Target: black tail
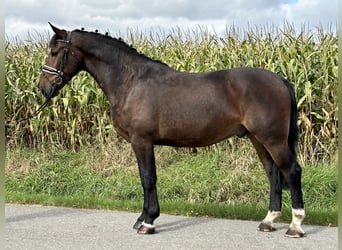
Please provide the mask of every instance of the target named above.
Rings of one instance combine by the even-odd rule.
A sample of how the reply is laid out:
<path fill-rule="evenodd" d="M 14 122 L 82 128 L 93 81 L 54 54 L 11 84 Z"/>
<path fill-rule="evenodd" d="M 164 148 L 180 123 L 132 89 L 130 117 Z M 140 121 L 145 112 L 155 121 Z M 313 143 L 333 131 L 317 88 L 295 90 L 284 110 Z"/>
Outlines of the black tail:
<path fill-rule="evenodd" d="M 296 160 L 296 146 L 298 138 L 298 130 L 297 121 L 298 115 L 297 106 L 294 89 L 291 83 L 285 79 L 283 79 L 283 81 L 287 88 L 288 88 L 291 102 L 290 126 L 289 128 L 288 143 L 289 148 Z M 289 187 L 280 171 L 279 171 L 278 167 L 273 164 L 272 169 L 272 173 L 274 170 L 274 175 L 270 178 L 273 178 L 273 182 L 277 187 L 278 190 L 284 189 L 288 189 Z"/>
<path fill-rule="evenodd" d="M 295 96 L 295 92 L 293 87 L 291 83 L 285 79 L 283 79 L 283 81 L 287 88 L 288 88 L 291 101 L 291 106 L 290 125 L 288 139 L 288 144 L 290 149 L 294 156 L 295 158 L 296 156 L 296 146 L 298 138 L 298 130 L 297 121 L 298 117 L 297 104 Z"/>

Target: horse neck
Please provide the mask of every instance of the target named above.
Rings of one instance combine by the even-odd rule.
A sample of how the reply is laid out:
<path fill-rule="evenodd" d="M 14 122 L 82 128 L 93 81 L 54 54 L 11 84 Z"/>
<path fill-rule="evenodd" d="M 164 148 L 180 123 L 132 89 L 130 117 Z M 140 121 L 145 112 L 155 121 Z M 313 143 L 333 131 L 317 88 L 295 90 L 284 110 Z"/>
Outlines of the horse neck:
<path fill-rule="evenodd" d="M 84 62 L 84 70 L 91 74 L 107 96 L 111 103 L 115 98 L 116 94 L 123 84 L 127 83 L 127 79 L 140 72 L 141 65 L 146 64 L 147 58 L 141 56 L 133 51 L 126 45 L 119 41 L 107 41 L 104 39 L 111 39 L 100 37 L 100 35 L 88 34 L 89 37 L 80 37 L 86 35 L 80 34 L 80 36 L 75 39 L 81 42 L 76 43 L 77 48 L 81 51 Z M 101 45 L 101 40 L 105 42 Z"/>

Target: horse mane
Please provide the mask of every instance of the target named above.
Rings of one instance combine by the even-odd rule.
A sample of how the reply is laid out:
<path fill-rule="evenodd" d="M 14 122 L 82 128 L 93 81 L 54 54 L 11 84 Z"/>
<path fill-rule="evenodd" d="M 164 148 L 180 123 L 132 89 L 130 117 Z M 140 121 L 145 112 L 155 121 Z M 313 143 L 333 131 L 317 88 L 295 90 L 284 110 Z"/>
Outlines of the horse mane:
<path fill-rule="evenodd" d="M 168 66 L 166 63 L 160 61 L 149 57 L 144 54 L 137 51 L 136 48 L 133 47 L 133 45 L 128 45 L 120 36 L 119 38 L 111 37 L 107 31 L 105 34 L 102 34 L 97 31 L 99 30 L 95 30 L 95 32 L 89 31 L 84 31 L 83 27 L 81 30 L 78 29 L 74 31 L 92 35 L 96 36 L 101 39 L 102 39 L 106 42 L 113 45 L 114 46 L 118 47 L 118 45 L 123 49 L 130 52 L 131 53 L 139 56 L 146 59 L 163 65 Z"/>

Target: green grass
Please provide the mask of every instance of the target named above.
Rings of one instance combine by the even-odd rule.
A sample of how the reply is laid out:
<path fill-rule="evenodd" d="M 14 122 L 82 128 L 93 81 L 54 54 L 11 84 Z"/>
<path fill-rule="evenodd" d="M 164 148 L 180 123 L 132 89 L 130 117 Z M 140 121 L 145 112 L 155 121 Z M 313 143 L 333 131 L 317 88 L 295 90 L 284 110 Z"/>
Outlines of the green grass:
<path fill-rule="evenodd" d="M 128 144 L 123 143 L 116 145 L 109 145 L 107 151 L 86 149 L 76 153 L 66 151 L 54 150 L 36 151 L 27 149 L 7 151 L 7 161 L 5 185 L 6 189 L 6 201 L 17 203 L 35 203 L 48 205 L 140 211 L 142 207 L 143 194 L 134 157 L 130 152 Z M 221 150 L 219 146 L 213 150 L 199 149 L 196 153 L 192 153 L 185 149 L 176 149 L 164 147 L 156 147 L 156 154 L 158 177 L 158 191 L 162 213 L 254 220 L 261 220 L 266 214 L 269 196 L 269 186 L 267 178 L 253 150 L 245 140 L 238 144 L 239 148 L 231 147 L 231 151 Z M 337 166 L 326 164 L 319 164 L 314 166 L 303 166 L 303 191 L 307 214 L 306 223 L 310 224 L 331 225 L 337 225 Z M 289 192 L 284 190 L 282 221 L 289 221 L 291 210 Z M 114 154 L 119 150 L 124 150 L 125 154 Z"/>

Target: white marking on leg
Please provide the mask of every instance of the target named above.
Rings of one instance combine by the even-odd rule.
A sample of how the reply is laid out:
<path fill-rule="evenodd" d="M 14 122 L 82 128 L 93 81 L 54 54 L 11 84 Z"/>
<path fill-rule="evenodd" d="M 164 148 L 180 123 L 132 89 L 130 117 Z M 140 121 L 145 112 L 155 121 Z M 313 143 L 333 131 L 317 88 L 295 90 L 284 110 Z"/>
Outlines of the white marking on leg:
<path fill-rule="evenodd" d="M 281 212 L 279 211 L 268 211 L 267 215 L 263 221 L 264 222 L 268 224 L 273 225 L 273 222 L 278 218 L 281 216 Z"/>
<path fill-rule="evenodd" d="M 303 221 L 305 217 L 305 210 L 303 209 L 293 209 L 292 207 L 292 220 L 289 228 L 292 230 L 296 230 L 294 231 L 304 234 L 304 231 L 301 226 Z"/>
<path fill-rule="evenodd" d="M 144 226 L 148 228 L 155 228 L 155 225 L 150 224 L 143 222 L 142 221 L 142 226 Z"/>
<path fill-rule="evenodd" d="M 268 211 L 268 212 L 264 220 L 264 222 L 271 223 L 272 225 L 274 221 L 280 217 L 281 213 L 280 211 Z"/>
<path fill-rule="evenodd" d="M 268 211 L 267 215 L 266 216 L 259 226 L 258 229 L 260 231 L 268 232 L 270 231 L 274 231 L 275 229 L 274 225 L 274 221 L 281 216 L 281 212 L 279 211 Z"/>

